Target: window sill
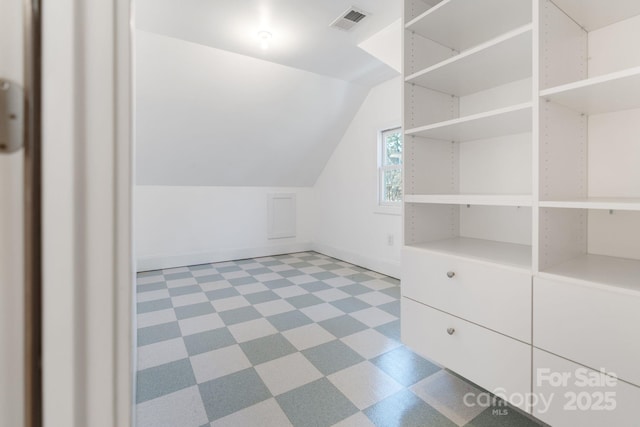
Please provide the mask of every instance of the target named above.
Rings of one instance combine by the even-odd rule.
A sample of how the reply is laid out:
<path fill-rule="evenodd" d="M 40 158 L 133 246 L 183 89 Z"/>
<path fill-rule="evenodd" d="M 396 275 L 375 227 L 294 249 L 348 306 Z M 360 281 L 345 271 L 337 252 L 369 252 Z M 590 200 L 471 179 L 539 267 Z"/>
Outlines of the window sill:
<path fill-rule="evenodd" d="M 402 214 L 402 209 L 401 205 L 395 206 L 394 206 L 377 205 L 374 210 L 374 214 L 388 215 L 397 216 L 401 216 Z"/>

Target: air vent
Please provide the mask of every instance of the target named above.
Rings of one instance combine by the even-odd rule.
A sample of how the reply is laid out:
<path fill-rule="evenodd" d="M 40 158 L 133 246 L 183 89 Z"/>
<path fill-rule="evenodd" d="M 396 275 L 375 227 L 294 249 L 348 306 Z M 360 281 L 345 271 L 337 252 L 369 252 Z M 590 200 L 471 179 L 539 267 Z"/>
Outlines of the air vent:
<path fill-rule="evenodd" d="M 335 20 L 329 25 L 332 27 L 337 28 L 344 31 L 348 31 L 350 30 L 367 16 L 368 16 L 368 13 L 360 9 L 354 7 L 350 7 Z"/>

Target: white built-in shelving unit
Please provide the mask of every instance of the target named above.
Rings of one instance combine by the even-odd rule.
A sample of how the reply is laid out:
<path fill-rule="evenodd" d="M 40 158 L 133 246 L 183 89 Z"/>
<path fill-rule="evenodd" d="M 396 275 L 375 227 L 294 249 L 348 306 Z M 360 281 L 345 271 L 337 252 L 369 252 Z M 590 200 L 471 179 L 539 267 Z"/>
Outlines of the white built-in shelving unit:
<path fill-rule="evenodd" d="M 597 375 L 617 375 L 620 384 L 616 411 L 564 411 L 561 399 L 547 411 L 518 400 L 511 403 L 554 426 L 634 425 L 640 394 L 640 254 L 640 0 L 405 0 L 404 67 L 404 127 L 405 131 L 403 293 L 403 338 L 409 346 L 486 388 L 511 394 L 576 392 L 575 386 L 554 390 L 535 380 L 539 368 L 568 371 L 583 367 Z M 487 343 L 476 355 L 464 350 L 481 339 Z"/>

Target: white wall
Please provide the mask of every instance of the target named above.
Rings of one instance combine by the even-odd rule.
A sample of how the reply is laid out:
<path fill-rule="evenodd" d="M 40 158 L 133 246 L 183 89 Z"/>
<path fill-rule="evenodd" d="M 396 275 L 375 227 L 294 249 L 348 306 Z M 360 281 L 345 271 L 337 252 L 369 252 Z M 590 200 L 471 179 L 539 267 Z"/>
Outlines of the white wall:
<path fill-rule="evenodd" d="M 400 273 L 401 223 L 400 212 L 382 208 L 377 205 L 377 144 L 379 131 L 400 125 L 401 78 L 399 77 L 372 88 L 320 175 L 314 187 L 235 187 L 137 186 L 135 191 L 136 247 L 139 271 L 315 249 L 323 253 L 396 277 Z M 297 238 L 267 240 L 267 194 L 274 192 L 294 192 L 297 197 Z M 388 245 L 388 236 L 393 236 L 394 244 Z"/>
<path fill-rule="evenodd" d="M 367 93 L 369 88 L 337 79 L 230 52 L 143 31 L 136 31 L 136 125 L 137 183 L 144 185 L 223 186 L 312 186 Z"/>
<path fill-rule="evenodd" d="M 372 89 L 319 177 L 314 188 L 315 209 L 318 213 L 314 229 L 314 247 L 321 252 L 396 277 L 400 277 L 401 219 L 400 214 L 392 215 L 377 206 L 377 144 L 379 131 L 401 125 L 401 76 L 382 84 Z M 394 245 L 388 245 L 388 235 L 393 236 Z"/>
<path fill-rule="evenodd" d="M 24 315 L 23 276 L 23 164 L 24 152 L 21 150 L 10 155 L 0 155 L 0 347 L 0 426 L 19 426 L 23 424 L 23 319 Z M 19 83 L 23 81 L 22 70 L 22 3 L 18 0 L 2 0 L 0 18 L 0 77 Z"/>
<path fill-rule="evenodd" d="M 310 250 L 314 217 L 312 191 L 310 187 L 203 187 L 167 186 L 137 186 L 135 192 L 135 216 L 136 248 L 138 263 L 137 270 L 141 271 L 219 261 Z M 268 193 L 295 193 L 297 204 L 297 234 L 296 238 L 267 239 L 267 197 Z"/>
<path fill-rule="evenodd" d="M 137 271 L 313 249 L 398 277 L 402 233 L 399 209 L 393 215 L 377 206 L 377 138 L 380 130 L 400 125 L 401 77 L 380 84 L 370 90 L 346 82 L 264 61 L 143 31 L 137 31 L 137 155 L 138 185 L 135 190 Z M 297 193 L 298 234 L 295 239 L 267 240 L 267 194 L 276 191 Z M 375 51 L 385 60 L 398 59 L 385 54 L 398 41 L 395 23 L 362 47 Z"/>

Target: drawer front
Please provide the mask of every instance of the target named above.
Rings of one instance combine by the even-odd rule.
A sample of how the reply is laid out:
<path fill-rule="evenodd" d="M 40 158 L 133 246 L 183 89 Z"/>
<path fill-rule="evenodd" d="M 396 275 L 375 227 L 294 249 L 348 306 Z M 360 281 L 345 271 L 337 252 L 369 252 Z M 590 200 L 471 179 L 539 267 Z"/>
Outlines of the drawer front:
<path fill-rule="evenodd" d="M 515 393 L 521 396 L 530 392 L 531 347 L 523 343 L 416 302 L 410 299 L 402 298 L 402 339 L 404 343 L 418 353 L 456 372 L 469 380 L 490 391 L 503 393 L 508 397 Z M 524 410 L 529 410 L 522 405 L 517 405 Z M 454 331 L 447 331 L 450 327 Z"/>
<path fill-rule="evenodd" d="M 534 331 L 533 344 L 537 347 L 597 370 L 604 369 L 615 374 L 624 380 L 640 386 L 640 297 L 566 282 L 534 278 Z"/>
<path fill-rule="evenodd" d="M 531 343 L 531 288 L 532 278 L 530 274 L 473 261 L 435 254 L 411 248 L 404 248 L 402 256 L 402 294 L 407 297 L 526 342 Z"/>
<path fill-rule="evenodd" d="M 598 372 L 534 348 L 533 363 L 534 368 L 533 387 L 534 400 L 538 403 L 533 405 L 533 415 L 554 427 L 600 427 L 605 426 L 628 427 L 640 427 L 640 415 L 638 411 L 640 400 L 640 388 L 608 377 Z M 550 402 L 549 406 L 544 402 Z M 586 379 L 594 382 L 589 383 Z"/>

